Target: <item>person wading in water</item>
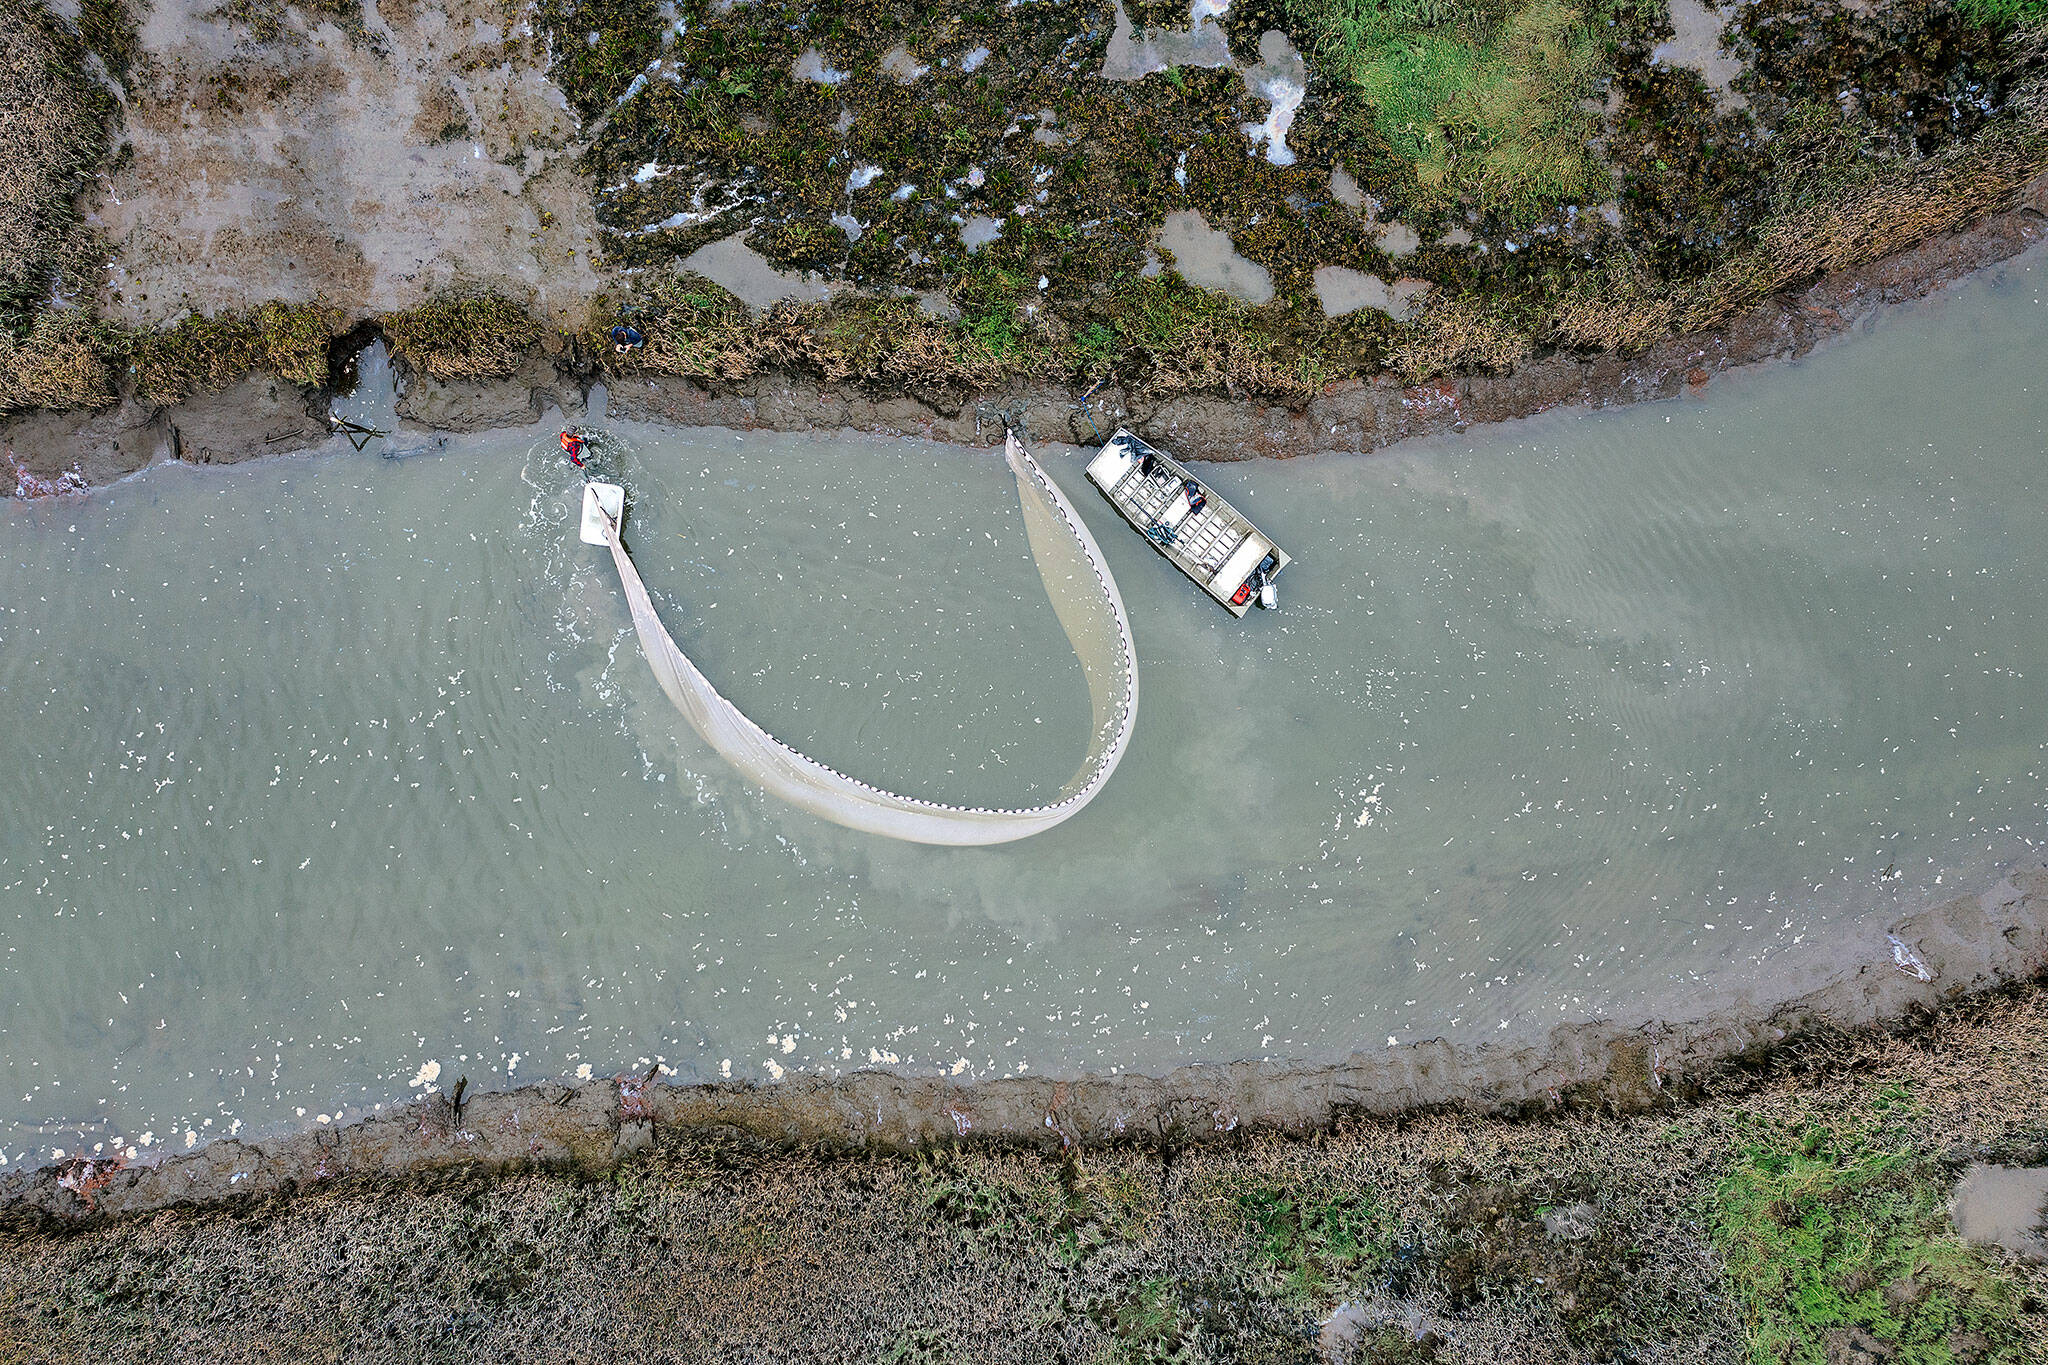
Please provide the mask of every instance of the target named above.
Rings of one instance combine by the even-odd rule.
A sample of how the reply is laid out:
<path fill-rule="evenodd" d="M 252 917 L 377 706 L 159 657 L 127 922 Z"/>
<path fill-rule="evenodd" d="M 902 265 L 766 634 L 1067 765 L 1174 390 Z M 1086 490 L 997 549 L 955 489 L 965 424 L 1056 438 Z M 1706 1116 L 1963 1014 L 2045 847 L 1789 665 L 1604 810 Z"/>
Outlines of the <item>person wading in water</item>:
<path fill-rule="evenodd" d="M 580 469 L 587 468 L 584 457 L 588 443 L 586 437 L 564 430 L 559 434 L 559 441 L 562 448 L 574 465 Z"/>

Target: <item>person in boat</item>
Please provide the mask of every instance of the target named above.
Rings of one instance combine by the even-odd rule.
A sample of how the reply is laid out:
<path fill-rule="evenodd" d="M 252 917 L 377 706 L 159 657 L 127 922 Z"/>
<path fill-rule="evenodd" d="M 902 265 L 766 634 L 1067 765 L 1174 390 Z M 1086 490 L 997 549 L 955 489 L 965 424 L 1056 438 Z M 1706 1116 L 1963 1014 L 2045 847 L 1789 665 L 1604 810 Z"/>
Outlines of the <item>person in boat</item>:
<path fill-rule="evenodd" d="M 1188 516 L 1191 517 L 1201 512 L 1206 504 L 1206 493 L 1194 479 L 1188 479 L 1183 481 L 1183 491 L 1189 502 Z"/>
<path fill-rule="evenodd" d="M 564 429 L 558 437 L 561 447 L 575 466 L 580 469 L 586 467 L 584 456 L 587 451 L 587 438 Z"/>
<path fill-rule="evenodd" d="M 645 346 L 645 337 L 639 330 L 623 322 L 611 327 L 609 336 L 615 347 L 615 352 L 622 353 Z"/>

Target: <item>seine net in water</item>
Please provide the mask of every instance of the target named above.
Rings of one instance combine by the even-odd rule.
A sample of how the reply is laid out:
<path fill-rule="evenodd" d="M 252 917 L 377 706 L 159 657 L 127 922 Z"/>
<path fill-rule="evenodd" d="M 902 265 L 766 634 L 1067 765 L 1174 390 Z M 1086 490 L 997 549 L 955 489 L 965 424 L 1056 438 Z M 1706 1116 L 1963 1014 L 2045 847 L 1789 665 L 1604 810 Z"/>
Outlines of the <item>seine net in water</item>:
<path fill-rule="evenodd" d="M 1124 604 L 1099 548 L 1070 503 L 1013 435 L 1006 442 L 1006 459 L 1016 478 L 1031 552 L 1058 619 L 1083 666 L 1094 714 L 1088 752 L 1055 801 L 1038 807 L 1001 810 L 964 808 L 889 792 L 841 774 L 775 739 L 723 697 L 667 633 L 613 522 L 607 537 L 642 648 L 662 689 L 697 733 L 751 782 L 792 805 L 849 828 L 912 842 L 947 845 L 983 845 L 1014 841 L 1055 826 L 1082 809 L 1107 783 L 1126 747 L 1135 722 L 1138 690 L 1133 643 Z"/>

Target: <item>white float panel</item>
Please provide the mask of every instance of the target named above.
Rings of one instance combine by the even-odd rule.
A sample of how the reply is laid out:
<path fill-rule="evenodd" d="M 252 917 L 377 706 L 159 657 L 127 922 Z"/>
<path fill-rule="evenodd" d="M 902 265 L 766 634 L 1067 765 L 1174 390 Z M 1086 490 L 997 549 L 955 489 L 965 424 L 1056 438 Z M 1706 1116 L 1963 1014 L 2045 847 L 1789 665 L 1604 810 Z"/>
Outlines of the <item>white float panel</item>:
<path fill-rule="evenodd" d="M 588 545 L 609 545 L 607 516 L 622 525 L 624 501 L 623 486 L 593 481 L 586 483 L 579 532 L 581 540 Z"/>

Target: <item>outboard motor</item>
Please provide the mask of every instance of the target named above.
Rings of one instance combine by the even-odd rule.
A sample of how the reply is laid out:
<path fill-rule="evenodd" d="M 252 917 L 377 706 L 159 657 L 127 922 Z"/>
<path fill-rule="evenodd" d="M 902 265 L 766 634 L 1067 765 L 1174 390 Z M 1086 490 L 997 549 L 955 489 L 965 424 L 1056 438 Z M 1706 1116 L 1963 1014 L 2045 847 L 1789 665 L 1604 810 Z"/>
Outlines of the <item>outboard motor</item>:
<path fill-rule="evenodd" d="M 1277 566 L 1277 556 L 1269 553 L 1254 571 L 1253 577 L 1255 582 L 1259 606 L 1263 609 L 1277 609 L 1277 591 L 1270 575 Z"/>

